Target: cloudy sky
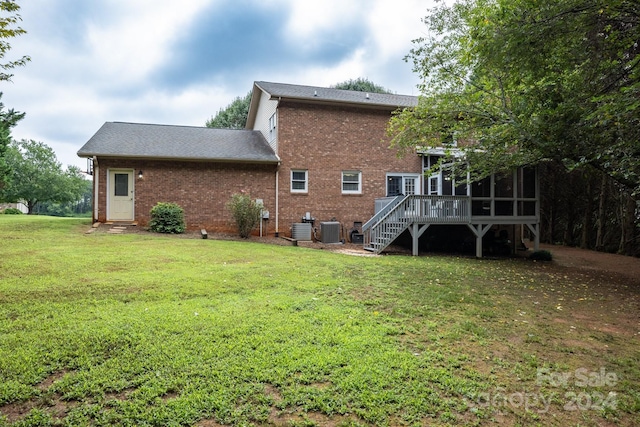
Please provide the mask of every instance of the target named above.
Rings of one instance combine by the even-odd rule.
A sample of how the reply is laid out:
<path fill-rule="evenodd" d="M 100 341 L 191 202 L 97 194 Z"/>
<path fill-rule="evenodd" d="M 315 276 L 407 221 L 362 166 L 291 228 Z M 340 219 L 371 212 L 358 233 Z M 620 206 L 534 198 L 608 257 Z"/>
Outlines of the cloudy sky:
<path fill-rule="evenodd" d="M 328 86 L 361 76 L 400 94 L 417 95 L 418 78 L 403 59 L 412 46 L 411 40 L 424 35 L 425 28 L 421 21 L 434 0 L 184 0 L 18 0 L 25 35 L 10 40 L 12 47 L 5 61 L 29 54 L 33 61 L 15 70 L 12 82 L 0 82 L 4 106 L 27 114 L 13 131 L 13 138 L 41 141 L 53 148 L 61 164 L 85 167 L 87 162 L 74 154 L 106 121 L 118 121 L 203 126 L 207 120 L 236 97 L 245 95 L 256 80 L 319 86 Z"/>

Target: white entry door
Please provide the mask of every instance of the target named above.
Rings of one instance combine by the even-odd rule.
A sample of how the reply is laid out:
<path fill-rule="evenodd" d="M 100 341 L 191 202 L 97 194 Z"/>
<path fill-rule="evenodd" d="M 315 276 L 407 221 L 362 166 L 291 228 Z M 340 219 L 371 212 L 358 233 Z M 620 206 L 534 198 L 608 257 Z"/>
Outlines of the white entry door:
<path fill-rule="evenodd" d="M 403 187 L 405 195 L 411 195 L 420 194 L 419 182 L 419 178 L 415 176 L 403 176 Z M 408 217 L 409 216 L 414 216 L 419 215 L 419 210 L 420 202 L 412 199 L 406 207 Z"/>
<path fill-rule="evenodd" d="M 133 170 L 109 170 L 109 177 L 108 200 L 108 220 L 118 221 L 119 220 L 133 220 L 134 208 Z"/>
<path fill-rule="evenodd" d="M 404 185 L 404 194 L 407 195 L 419 194 L 420 192 L 419 185 L 419 181 L 418 177 L 412 176 L 405 176 L 403 177 Z"/>

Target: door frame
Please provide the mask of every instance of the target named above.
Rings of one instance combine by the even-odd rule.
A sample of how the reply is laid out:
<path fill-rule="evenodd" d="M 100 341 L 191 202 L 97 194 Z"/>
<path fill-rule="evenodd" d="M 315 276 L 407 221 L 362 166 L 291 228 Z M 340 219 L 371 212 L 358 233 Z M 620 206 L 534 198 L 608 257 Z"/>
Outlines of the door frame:
<path fill-rule="evenodd" d="M 412 173 L 386 173 L 385 186 L 386 186 L 390 177 L 401 177 L 401 191 L 405 196 L 406 182 L 407 179 L 414 179 L 415 191 L 413 194 L 418 195 L 422 195 L 422 182 L 420 174 Z M 385 187 L 385 193 L 389 198 L 388 187 Z"/>
<path fill-rule="evenodd" d="M 442 195 L 442 182 L 441 173 L 440 173 L 429 176 L 427 179 L 427 188 L 426 195 L 435 195 L 437 196 Z M 432 186 L 433 183 L 435 183 L 435 190 Z"/>
<path fill-rule="evenodd" d="M 106 217 L 107 221 L 133 221 L 135 217 L 135 182 L 134 178 L 135 176 L 134 169 L 124 168 L 111 168 L 107 169 L 106 196 Z M 113 202 L 112 199 L 112 182 L 116 173 L 127 173 L 130 178 L 131 206 L 131 217 L 127 219 L 121 218 L 115 219 L 111 217 L 111 207 Z"/>

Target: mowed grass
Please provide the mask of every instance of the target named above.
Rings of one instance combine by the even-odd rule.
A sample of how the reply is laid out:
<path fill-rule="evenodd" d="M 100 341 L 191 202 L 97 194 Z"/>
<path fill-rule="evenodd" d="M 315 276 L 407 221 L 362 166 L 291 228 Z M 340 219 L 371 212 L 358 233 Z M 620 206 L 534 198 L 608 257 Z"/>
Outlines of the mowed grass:
<path fill-rule="evenodd" d="M 640 425 L 638 294 L 636 284 L 573 273 L 550 265 L 519 260 L 480 260 L 442 256 L 416 257 L 399 256 L 359 257 L 298 247 L 245 242 L 192 239 L 143 233 L 122 234 L 84 233 L 91 226 L 86 220 L 0 215 L 0 426 L 91 425 L 215 426 L 222 425 L 342 426 L 457 425 Z"/>

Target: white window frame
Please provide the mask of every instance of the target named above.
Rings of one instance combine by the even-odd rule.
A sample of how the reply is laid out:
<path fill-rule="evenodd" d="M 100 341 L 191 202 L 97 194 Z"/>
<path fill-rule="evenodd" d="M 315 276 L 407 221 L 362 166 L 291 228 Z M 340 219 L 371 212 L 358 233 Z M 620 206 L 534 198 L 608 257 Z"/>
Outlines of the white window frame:
<path fill-rule="evenodd" d="M 353 170 L 341 171 L 341 186 L 342 194 L 362 194 L 362 172 Z M 345 181 L 345 174 L 353 175 L 351 174 L 356 174 L 358 178 L 357 184 L 359 188 L 356 190 L 345 190 L 345 184 L 354 184 L 354 181 Z"/>
<path fill-rule="evenodd" d="M 308 170 L 304 169 L 292 169 L 290 173 L 290 191 L 293 193 L 308 193 Z M 294 182 L 303 182 L 304 184 L 304 189 L 294 189 Z M 294 179 L 294 173 L 304 173 L 304 181 L 299 179 Z"/>
<path fill-rule="evenodd" d="M 277 111 L 270 116 L 269 121 L 269 129 L 270 141 L 274 140 L 276 136 L 277 120 Z"/>
<path fill-rule="evenodd" d="M 406 185 L 406 181 L 409 179 L 415 180 L 415 189 L 413 194 L 418 195 L 422 194 L 421 184 L 421 175 L 413 173 L 386 173 L 387 184 L 385 189 L 385 193 L 389 196 L 388 187 L 388 180 L 392 177 L 401 177 L 401 193 L 405 195 Z"/>

